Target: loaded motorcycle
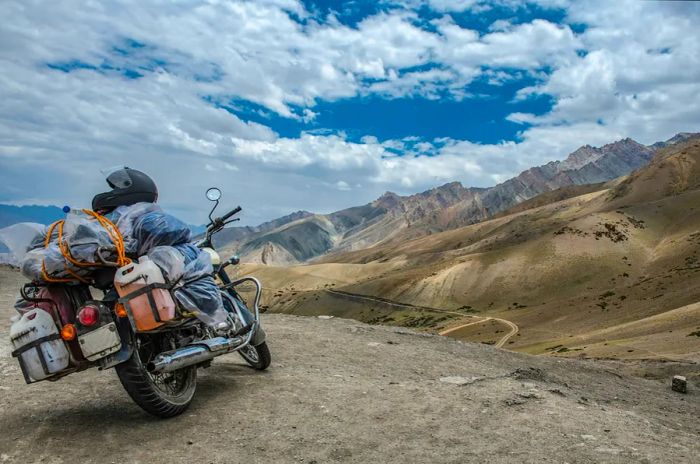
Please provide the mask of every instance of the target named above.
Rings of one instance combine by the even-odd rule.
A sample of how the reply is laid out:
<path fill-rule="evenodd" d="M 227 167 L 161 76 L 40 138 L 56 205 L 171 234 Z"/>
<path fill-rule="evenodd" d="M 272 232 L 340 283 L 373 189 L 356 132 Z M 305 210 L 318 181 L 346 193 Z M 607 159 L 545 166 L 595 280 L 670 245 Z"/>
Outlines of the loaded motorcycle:
<path fill-rule="evenodd" d="M 19 291 L 28 308 L 13 325 L 10 333 L 14 349 L 12 356 L 17 357 L 26 382 L 33 383 L 42 380 L 56 381 L 69 374 L 94 367 L 102 370 L 114 367 L 123 386 L 133 400 L 148 413 L 164 418 L 179 415 L 189 406 L 195 394 L 198 368 L 209 366 L 214 358 L 237 351 L 252 368 L 263 371 L 270 365 L 271 357 L 259 316 L 259 306 L 262 288 L 260 283 L 255 277 L 244 277 L 231 280 L 226 271 L 229 266 L 239 264 L 237 255 L 222 262 L 214 247 L 211 237 L 236 219 L 230 219 L 242 210 L 239 206 L 218 218 L 212 218 L 221 197 L 220 189 L 212 188 L 207 191 L 207 198 L 215 203 L 210 212 L 206 233 L 196 246 L 209 254 L 228 322 L 224 333 L 177 306 L 174 316 L 163 322 L 156 292 L 172 292 L 172 285 L 159 282 L 152 283 L 124 296 L 115 290 L 115 275 L 121 270 L 98 250 L 97 255 L 103 266 L 90 283 L 28 283 Z M 152 328 L 144 331 L 136 312 L 137 297 L 149 303 Z M 243 284 L 255 287 L 251 312 L 240 293 Z M 101 300 L 92 297 L 90 285 L 103 292 Z"/>

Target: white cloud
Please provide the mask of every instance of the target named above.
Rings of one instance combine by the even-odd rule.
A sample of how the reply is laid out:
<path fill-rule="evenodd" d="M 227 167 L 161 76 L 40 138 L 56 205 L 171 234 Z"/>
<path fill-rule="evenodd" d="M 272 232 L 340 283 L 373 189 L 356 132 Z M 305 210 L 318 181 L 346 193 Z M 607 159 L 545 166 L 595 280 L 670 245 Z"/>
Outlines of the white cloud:
<path fill-rule="evenodd" d="M 617 2 L 601 2 L 573 3 L 569 13 L 569 21 L 586 23 L 587 27 L 579 38 L 587 53 L 557 67 L 541 85 L 520 91 L 523 98 L 536 93 L 551 95 L 556 99 L 553 111 L 541 116 L 514 114 L 508 118 L 514 121 L 534 123 L 539 125 L 559 127 L 599 121 L 606 131 L 635 137 L 644 142 L 649 143 L 679 131 L 696 131 L 700 123 L 700 57 L 697 52 L 700 36 L 696 24 L 700 16 L 700 5 L 691 3 L 681 4 L 621 1 Z M 625 20 L 634 17 L 634 22 Z"/>
<path fill-rule="evenodd" d="M 530 23 L 521 24 L 480 36 L 475 31 L 462 28 L 450 19 L 444 18 L 436 23 L 445 41 L 445 46 L 438 51 L 439 58 L 464 74 L 476 74 L 483 65 L 493 68 L 513 68 L 534 70 L 543 66 L 556 66 L 565 64 L 575 56 L 576 49 L 582 45 L 568 26 L 554 24 L 548 21 L 537 19 Z"/>
<path fill-rule="evenodd" d="M 473 8 L 483 2 L 476 0 L 428 0 L 426 3 L 431 6 L 435 10 L 441 12 L 462 12 Z"/>
<path fill-rule="evenodd" d="M 347 182 L 341 180 L 341 181 L 336 182 L 336 188 L 339 190 L 343 191 L 347 191 L 351 189 Z"/>
<path fill-rule="evenodd" d="M 700 9 L 695 3 L 537 1 L 545 8 L 567 8 L 567 20 L 562 25 L 539 19 L 519 24 L 510 17 L 481 32 L 462 27 L 449 16 L 440 14 L 427 27 L 411 8 L 391 9 L 367 18 L 351 28 L 332 17 L 324 22 L 296 1 L 170 3 L 125 1 L 118 4 L 92 2 L 80 6 L 30 1 L 0 3 L 0 123 L 0 201 L 83 204 L 104 186 L 98 168 L 121 163 L 144 169 L 157 177 L 165 203 L 192 222 L 203 216 L 203 190 L 212 184 L 224 188 L 226 200 L 247 205 L 250 223 L 300 209 L 328 211 L 368 201 L 387 189 L 409 193 L 455 179 L 474 186 L 492 185 L 531 166 L 562 157 L 583 143 L 602 144 L 627 135 L 648 143 L 700 126 L 700 56 L 697 52 Z M 554 107 L 542 116 L 513 111 L 508 120 L 524 124 L 518 140 L 489 145 L 449 139 L 426 140 L 408 136 L 384 141 L 369 133 L 355 143 L 342 133 L 319 129 L 296 138 L 281 137 L 265 125 L 247 121 L 213 104 L 257 104 L 256 111 L 306 122 L 317 120 L 316 104 L 356 96 L 471 99 L 470 84 L 478 78 L 497 86 L 515 82 L 526 76 L 535 77 L 536 84 L 519 92 L 520 100 L 541 94 L 553 97 Z M 431 1 L 436 12 L 479 10 L 484 2 Z M 525 6 L 505 0 L 499 3 L 515 11 Z"/>

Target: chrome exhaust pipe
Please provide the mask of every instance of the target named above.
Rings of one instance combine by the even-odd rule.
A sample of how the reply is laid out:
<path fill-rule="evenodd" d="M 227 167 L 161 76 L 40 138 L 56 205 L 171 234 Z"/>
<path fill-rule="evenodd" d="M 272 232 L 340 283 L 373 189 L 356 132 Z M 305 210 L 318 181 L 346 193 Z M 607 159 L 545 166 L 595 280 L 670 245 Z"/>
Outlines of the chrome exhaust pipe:
<path fill-rule="evenodd" d="M 242 348 L 248 344 L 250 337 L 245 343 L 241 343 L 241 339 L 231 339 L 223 337 L 218 337 L 206 340 L 171 351 L 158 354 L 153 360 L 146 365 L 147 372 L 156 373 L 172 372 L 190 366 L 202 363 L 210 360 L 216 357 Z"/>

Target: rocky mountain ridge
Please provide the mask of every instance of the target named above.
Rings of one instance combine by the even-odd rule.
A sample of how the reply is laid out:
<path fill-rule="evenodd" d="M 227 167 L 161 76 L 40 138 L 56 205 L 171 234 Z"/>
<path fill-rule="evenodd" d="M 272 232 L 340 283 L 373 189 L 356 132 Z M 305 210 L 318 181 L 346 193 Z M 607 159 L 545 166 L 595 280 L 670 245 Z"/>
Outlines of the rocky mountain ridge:
<path fill-rule="evenodd" d="M 278 228 L 292 222 L 312 216 L 314 214 L 307 211 L 300 210 L 273 220 L 261 224 L 257 226 L 229 227 L 216 234 L 213 238 L 215 246 L 221 246 L 234 241 L 240 240 L 255 234 L 262 233 Z"/>
<path fill-rule="evenodd" d="M 681 133 L 666 141 L 647 146 L 628 138 L 598 147 L 584 145 L 570 154 L 566 159 L 531 168 L 502 183 L 490 188 L 465 188 L 460 182 L 452 182 L 411 196 L 401 196 L 389 191 L 371 203 L 323 215 L 299 212 L 254 228 L 234 228 L 219 238 L 219 244 L 240 253 L 245 261 L 269 264 L 293 264 L 308 261 L 326 254 L 362 249 L 395 239 L 413 238 L 482 221 L 535 196 L 567 186 L 600 183 L 623 176 L 647 164 L 658 149 L 686 140 L 694 134 Z"/>
<path fill-rule="evenodd" d="M 32 205 L 20 206 L 0 204 L 0 229 L 21 222 L 33 222 L 43 224 L 49 224 L 65 216 L 62 209 L 56 206 L 50 206 Z"/>

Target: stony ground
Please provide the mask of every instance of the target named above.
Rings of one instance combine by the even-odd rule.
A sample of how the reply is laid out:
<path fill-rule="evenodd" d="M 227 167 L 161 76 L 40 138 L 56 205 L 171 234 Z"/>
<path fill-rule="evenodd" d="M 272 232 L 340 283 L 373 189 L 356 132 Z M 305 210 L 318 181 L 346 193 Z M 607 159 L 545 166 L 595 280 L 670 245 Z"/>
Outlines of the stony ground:
<path fill-rule="evenodd" d="M 462 343 L 444 337 L 419 335 L 401 328 L 369 326 L 350 320 L 271 315 L 264 318 L 274 359 L 268 372 L 259 373 L 247 368 L 236 354 L 218 358 L 209 369 L 200 371 L 199 390 L 191 408 L 179 418 L 160 420 L 149 417 L 130 401 L 113 372 L 86 371 L 59 381 L 25 385 L 14 359 L 9 357 L 8 335 L 10 308 L 19 277 L 0 269 L 0 462 L 190 463 L 271 462 L 383 462 L 392 463 L 435 462 L 592 462 L 696 462 L 700 451 L 700 386 L 693 382 L 686 396 L 670 391 L 670 381 L 645 379 L 624 375 L 617 364 L 528 356 L 481 345 Z"/>

